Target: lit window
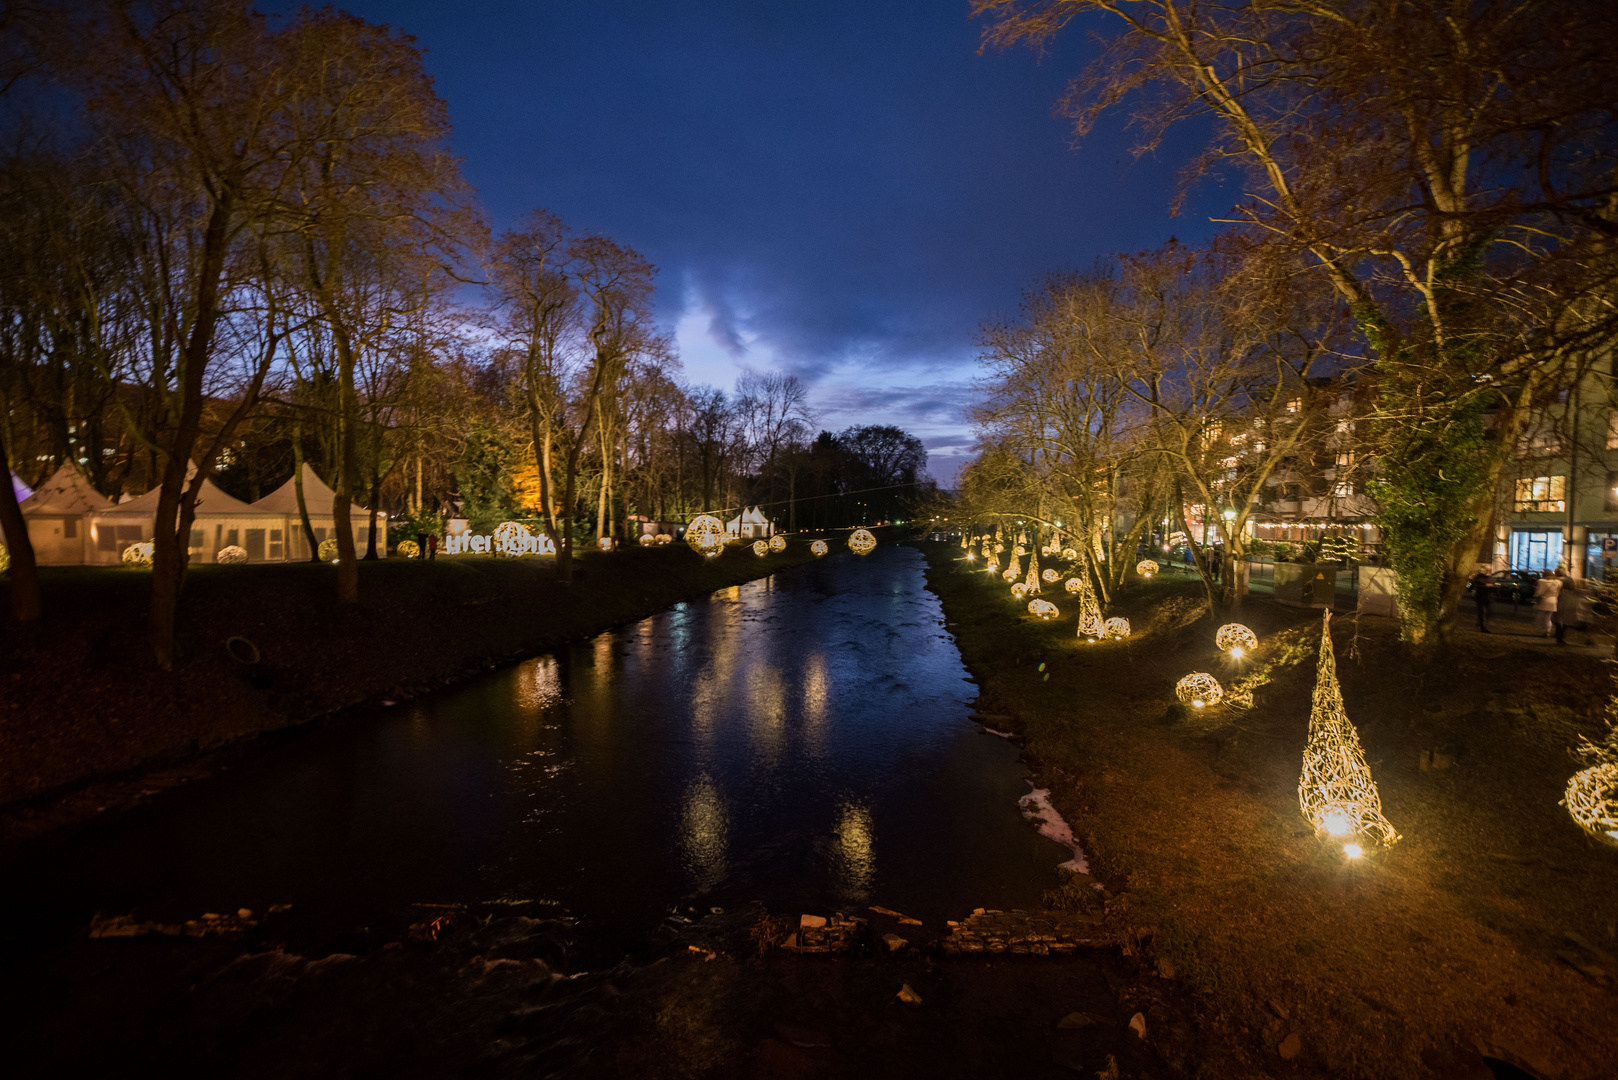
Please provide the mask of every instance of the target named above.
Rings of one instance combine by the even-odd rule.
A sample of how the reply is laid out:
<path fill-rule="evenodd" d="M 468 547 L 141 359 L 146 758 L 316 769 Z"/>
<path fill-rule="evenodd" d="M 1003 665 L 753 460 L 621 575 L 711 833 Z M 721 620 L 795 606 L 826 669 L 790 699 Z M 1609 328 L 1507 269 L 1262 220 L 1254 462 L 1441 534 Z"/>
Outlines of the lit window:
<path fill-rule="evenodd" d="M 1335 457 L 1335 467 L 1339 470 L 1347 470 L 1352 468 L 1354 463 L 1354 456 L 1353 452 L 1338 452 Z"/>
<path fill-rule="evenodd" d="M 1352 435 L 1354 428 L 1354 423 L 1350 420 L 1339 420 L 1336 424 L 1336 433 L 1340 435 Z"/>
<path fill-rule="evenodd" d="M 1606 441 L 1606 449 L 1618 449 L 1618 410 L 1614 410 L 1609 417 L 1609 423 Z"/>
<path fill-rule="evenodd" d="M 1521 478 L 1516 481 L 1514 507 L 1517 513 L 1565 511 L 1565 476 L 1558 475 L 1545 477 Z"/>
<path fill-rule="evenodd" d="M 1334 496 L 1338 498 L 1346 498 L 1354 495 L 1354 488 L 1353 483 L 1346 481 L 1336 483 L 1334 490 Z"/>
<path fill-rule="evenodd" d="M 1293 414 L 1300 413 L 1302 406 L 1302 398 L 1291 398 L 1286 403 L 1286 411 Z"/>

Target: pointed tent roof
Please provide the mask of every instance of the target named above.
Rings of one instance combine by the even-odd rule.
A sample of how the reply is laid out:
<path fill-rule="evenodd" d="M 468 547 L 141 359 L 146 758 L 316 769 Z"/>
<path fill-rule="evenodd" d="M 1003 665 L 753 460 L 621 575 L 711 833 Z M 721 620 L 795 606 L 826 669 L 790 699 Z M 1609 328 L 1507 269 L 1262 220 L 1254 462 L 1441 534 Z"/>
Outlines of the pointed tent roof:
<path fill-rule="evenodd" d="M 30 497 L 34 492 L 27 486 L 16 473 L 13 469 L 10 473 L 13 488 L 17 501 L 20 503 Z"/>
<path fill-rule="evenodd" d="M 109 509 L 114 504 L 94 489 L 75 465 L 70 462 L 64 464 L 32 494 L 21 502 L 20 507 L 24 515 L 78 515 Z"/>
<path fill-rule="evenodd" d="M 255 510 L 247 504 L 225 493 L 209 479 L 204 479 L 196 504 L 197 515 L 261 516 L 269 512 Z M 100 515 L 111 515 L 149 517 L 154 515 L 161 491 L 159 486 L 134 499 L 96 511 Z"/>
<path fill-rule="evenodd" d="M 329 516 L 335 499 L 335 492 L 321 480 L 309 464 L 305 462 L 302 467 L 305 504 L 311 516 Z M 289 478 L 282 486 L 250 505 L 255 513 L 294 516 L 298 515 L 296 490 L 293 478 Z M 369 510 L 352 503 L 352 513 L 367 515 Z"/>

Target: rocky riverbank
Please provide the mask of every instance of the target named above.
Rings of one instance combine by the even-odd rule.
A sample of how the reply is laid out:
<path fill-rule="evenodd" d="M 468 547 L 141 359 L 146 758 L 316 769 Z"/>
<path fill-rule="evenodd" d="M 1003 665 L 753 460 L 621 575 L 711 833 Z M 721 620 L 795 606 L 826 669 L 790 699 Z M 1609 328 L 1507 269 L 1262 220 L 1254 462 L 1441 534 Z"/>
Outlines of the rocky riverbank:
<path fill-rule="evenodd" d="M 784 553 L 759 557 L 743 546 L 706 560 L 682 545 L 582 555 L 572 587 L 555 583 L 551 558 L 460 557 L 429 562 L 390 560 L 362 565 L 360 603 L 342 608 L 334 602 L 335 568 L 310 563 L 194 567 L 187 584 L 178 631 L 179 661 L 170 675 L 155 671 L 145 639 L 146 578 L 140 569 L 60 568 L 43 572 L 46 621 L 40 638 L 27 648 L 0 637 L 0 806 L 7 807 L 5 832 L 16 836 L 189 779 L 197 755 L 363 704 L 422 692 L 654 613 L 676 603 L 813 560 L 807 541 L 794 541 Z M 83 790 L 92 783 L 111 782 L 102 791 Z"/>

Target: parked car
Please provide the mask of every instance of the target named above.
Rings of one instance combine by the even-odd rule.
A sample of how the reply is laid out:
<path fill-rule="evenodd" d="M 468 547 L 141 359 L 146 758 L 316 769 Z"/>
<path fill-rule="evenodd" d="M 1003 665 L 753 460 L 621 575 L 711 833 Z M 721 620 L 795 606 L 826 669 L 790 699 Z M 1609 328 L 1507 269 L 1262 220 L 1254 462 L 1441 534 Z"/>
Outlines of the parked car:
<path fill-rule="evenodd" d="M 1539 576 L 1536 572 L 1506 570 L 1493 572 L 1489 577 L 1489 589 L 1491 598 L 1494 603 L 1526 604 L 1531 602 Z"/>

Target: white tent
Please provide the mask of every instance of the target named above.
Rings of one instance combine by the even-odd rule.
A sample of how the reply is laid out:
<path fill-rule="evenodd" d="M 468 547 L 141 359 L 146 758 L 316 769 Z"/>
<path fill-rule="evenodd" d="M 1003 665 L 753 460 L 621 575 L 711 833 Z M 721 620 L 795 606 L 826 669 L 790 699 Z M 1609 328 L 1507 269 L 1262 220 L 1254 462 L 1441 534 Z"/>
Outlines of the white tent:
<path fill-rule="evenodd" d="M 747 509 L 727 523 L 726 530 L 729 535 L 745 539 L 767 538 L 773 535 L 775 530 L 772 522 L 755 506 Z"/>
<path fill-rule="evenodd" d="M 110 508 L 113 504 L 95 490 L 75 465 L 70 462 L 64 464 L 32 494 L 20 501 L 20 508 L 27 523 L 29 539 L 39 565 L 77 565 L 87 561 L 86 516 Z"/>
<path fill-rule="evenodd" d="M 253 512 L 279 517 L 282 523 L 271 546 L 274 552 L 269 559 L 302 560 L 310 556 L 298 508 L 294 479 L 290 478 L 282 486 L 250 505 Z M 305 463 L 302 468 L 304 502 L 317 543 L 336 535 L 333 512 L 335 497 L 333 490 L 320 479 L 311 466 Z M 350 520 L 357 552 L 363 555 L 369 545 L 369 511 L 351 503 Z M 377 549 L 379 557 L 386 557 L 386 514 L 379 511 L 377 517 Z"/>
<path fill-rule="evenodd" d="M 13 469 L 10 474 L 12 484 L 16 499 L 20 503 L 31 496 L 33 492 L 21 479 Z"/>
<path fill-rule="evenodd" d="M 210 480 L 204 480 L 198 494 L 188 547 L 190 562 L 213 562 L 225 546 L 240 546 L 247 549 L 251 562 L 274 558 L 268 554 L 270 534 L 282 524 L 272 515 L 259 513 L 245 503 L 225 493 Z M 152 539 L 156 509 L 162 489 L 154 488 L 143 495 L 92 513 L 90 527 L 93 548 L 86 551 L 86 563 L 112 564 L 121 562 L 123 550 L 131 544 Z"/>

